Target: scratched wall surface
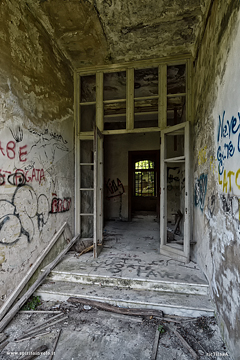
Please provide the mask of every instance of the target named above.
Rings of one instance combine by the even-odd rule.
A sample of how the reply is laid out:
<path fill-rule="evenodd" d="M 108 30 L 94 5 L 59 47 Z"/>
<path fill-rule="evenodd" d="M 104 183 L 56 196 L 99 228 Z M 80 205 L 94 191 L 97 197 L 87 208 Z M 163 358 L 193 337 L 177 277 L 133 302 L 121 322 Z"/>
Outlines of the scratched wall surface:
<path fill-rule="evenodd" d="M 72 227 L 73 215 L 74 174 L 73 129 L 73 93 L 72 76 L 65 64 L 65 60 L 38 21 L 29 10 L 25 3 L 6 0 L 0 4 L 0 110 L 0 296 L 3 301 L 19 282 L 49 242 L 52 236 L 64 221 L 68 221 Z"/>
<path fill-rule="evenodd" d="M 240 6 L 239 1 L 230 0 L 225 3 L 214 1 L 208 21 L 204 37 L 196 60 L 194 65 L 195 87 L 194 163 L 194 240 L 198 240 L 195 249 L 195 257 L 209 279 L 213 299 L 216 304 L 219 322 L 224 338 L 234 359 L 239 359 L 240 349 L 239 337 L 240 331 L 240 265 L 239 261 L 240 253 L 240 87 L 239 83 L 240 73 L 239 63 L 240 27 Z"/>

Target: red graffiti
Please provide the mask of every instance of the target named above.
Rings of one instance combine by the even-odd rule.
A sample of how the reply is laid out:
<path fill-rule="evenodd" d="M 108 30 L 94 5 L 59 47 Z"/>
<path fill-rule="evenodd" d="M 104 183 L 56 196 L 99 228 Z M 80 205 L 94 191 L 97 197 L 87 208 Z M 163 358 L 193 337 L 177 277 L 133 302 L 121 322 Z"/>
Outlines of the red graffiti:
<path fill-rule="evenodd" d="M 5 184 L 7 180 L 10 185 L 12 185 L 16 186 L 21 185 L 35 181 L 41 184 L 42 181 L 45 181 L 45 178 L 44 169 L 37 169 L 33 168 L 33 169 L 26 171 L 22 169 L 19 169 L 15 170 L 12 174 L 11 172 L 6 170 L 0 169 L 0 186 Z"/>
<path fill-rule="evenodd" d="M 69 197 L 63 198 L 63 199 L 55 197 L 52 200 L 51 206 L 51 210 L 50 213 L 62 213 L 68 211 L 69 211 L 71 204 L 71 198 Z"/>
<path fill-rule="evenodd" d="M 0 151 L 3 157 L 7 156 L 7 157 L 12 160 L 16 158 L 17 155 L 20 162 L 25 162 L 27 159 L 27 145 L 21 146 L 20 146 L 18 151 L 17 152 L 16 146 L 16 142 L 14 141 L 9 141 L 4 148 L 0 140 Z"/>

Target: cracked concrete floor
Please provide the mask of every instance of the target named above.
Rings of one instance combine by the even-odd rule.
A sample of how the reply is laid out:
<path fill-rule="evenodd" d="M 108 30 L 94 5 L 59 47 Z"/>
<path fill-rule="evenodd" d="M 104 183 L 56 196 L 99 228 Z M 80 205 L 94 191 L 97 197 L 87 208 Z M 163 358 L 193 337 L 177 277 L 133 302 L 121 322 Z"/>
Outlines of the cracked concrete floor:
<path fill-rule="evenodd" d="M 80 304 L 76 305 L 65 302 L 54 303 L 50 302 L 44 302 L 38 308 L 38 313 L 19 312 L 4 331 L 8 336 L 9 343 L 0 353 L 0 360 L 16 360 L 23 359 L 27 352 L 32 352 L 41 345 L 47 345 L 45 353 L 37 357 L 39 360 L 50 359 L 56 337 L 61 328 L 61 333 L 53 359 L 62 360 L 89 360 L 93 359 L 108 360 L 142 360 L 151 359 L 156 330 L 160 323 L 165 330 L 160 336 L 156 360 L 192 360 L 192 356 L 168 326 L 174 327 L 184 338 L 202 360 L 215 359 L 230 358 L 220 335 L 219 329 L 213 317 L 189 319 L 177 317 L 173 319 L 180 322 L 165 322 L 155 318 L 122 315 L 87 307 Z M 47 320 L 56 315 L 56 311 L 60 311 L 68 318 L 41 332 L 51 331 L 41 336 L 18 342 L 14 341 L 22 335 L 24 331 Z M 40 311 L 55 311 L 55 313 L 44 313 Z"/>

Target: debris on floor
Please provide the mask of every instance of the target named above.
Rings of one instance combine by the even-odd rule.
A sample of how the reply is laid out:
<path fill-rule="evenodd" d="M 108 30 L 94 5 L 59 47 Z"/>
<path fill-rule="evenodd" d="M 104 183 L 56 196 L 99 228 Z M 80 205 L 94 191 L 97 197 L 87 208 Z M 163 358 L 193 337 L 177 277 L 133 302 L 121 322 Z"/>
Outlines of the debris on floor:
<path fill-rule="evenodd" d="M 0 336 L 0 360 L 40 359 L 75 360 L 79 359 L 84 360 L 98 359 L 103 360 L 135 360 L 144 360 L 148 359 L 161 360 L 173 360 L 177 359 L 186 360 L 199 359 L 206 360 L 210 358 L 214 360 L 219 360 L 223 357 L 230 357 L 224 344 L 214 317 L 205 317 L 191 318 L 175 316 L 166 316 L 160 317 L 148 314 L 140 316 L 136 316 L 130 312 L 126 315 L 96 308 L 96 306 L 87 306 L 83 303 L 57 302 L 44 302 L 33 311 L 19 311 Z"/>

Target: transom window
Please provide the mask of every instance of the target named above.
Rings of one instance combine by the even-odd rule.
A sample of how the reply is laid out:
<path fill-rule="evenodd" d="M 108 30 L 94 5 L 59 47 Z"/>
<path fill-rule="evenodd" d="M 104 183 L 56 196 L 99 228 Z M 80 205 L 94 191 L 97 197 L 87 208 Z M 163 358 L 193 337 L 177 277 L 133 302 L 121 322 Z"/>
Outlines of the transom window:
<path fill-rule="evenodd" d="M 190 58 L 186 58 L 178 61 L 168 61 L 152 60 L 129 64 L 116 66 L 105 66 L 101 68 L 80 70 L 76 73 L 75 82 L 77 90 L 75 94 L 77 117 L 77 133 L 84 136 L 93 133 L 95 123 L 99 130 L 105 135 L 109 134 L 142 132 L 144 129 L 150 131 L 159 131 L 167 127 L 182 123 L 189 119 L 190 105 L 188 98 L 189 76 Z"/>

